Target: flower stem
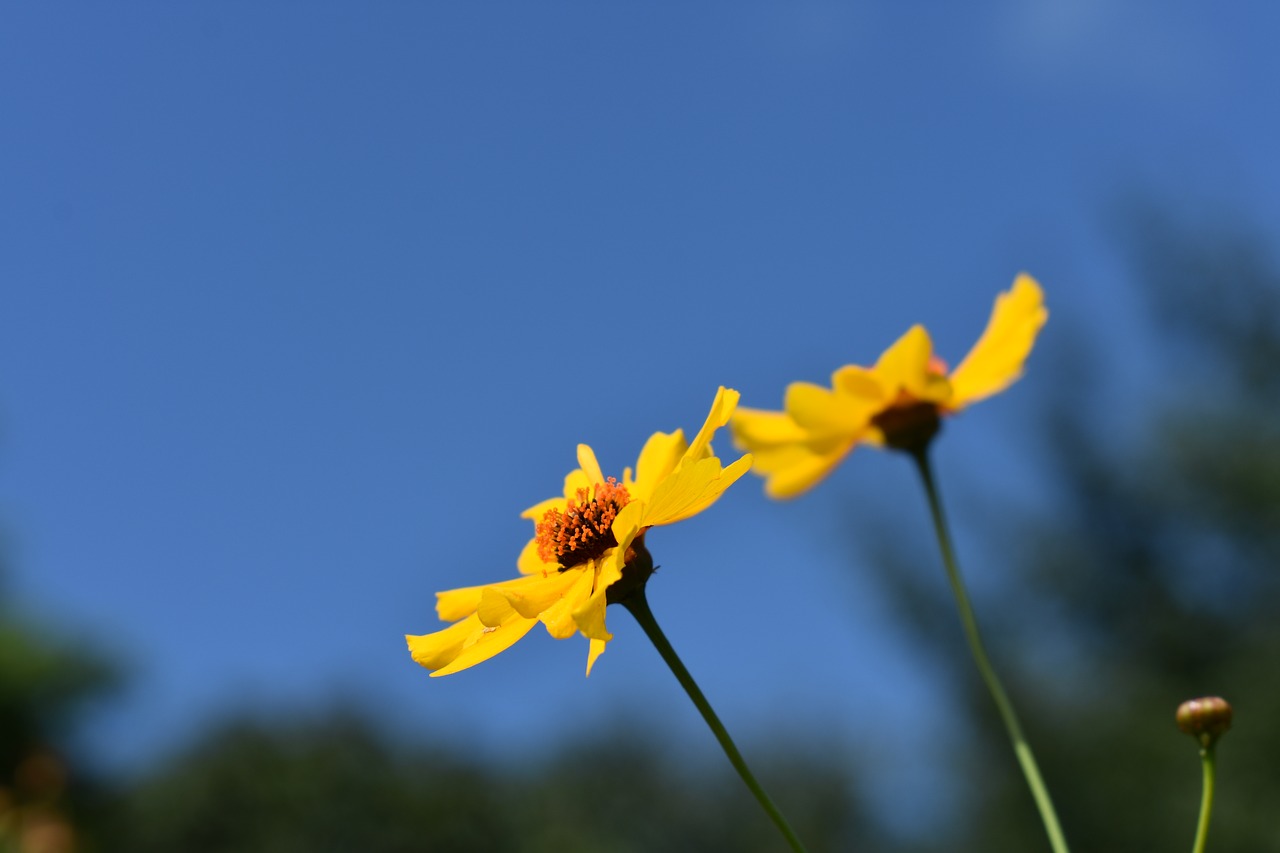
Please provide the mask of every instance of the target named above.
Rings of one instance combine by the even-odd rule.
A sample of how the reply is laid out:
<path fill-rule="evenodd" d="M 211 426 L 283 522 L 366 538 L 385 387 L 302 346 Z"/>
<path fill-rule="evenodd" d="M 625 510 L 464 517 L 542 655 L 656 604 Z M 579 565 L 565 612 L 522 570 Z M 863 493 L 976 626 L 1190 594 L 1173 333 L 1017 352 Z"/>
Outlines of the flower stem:
<path fill-rule="evenodd" d="M 796 853 L 806 853 L 804 846 L 783 815 L 757 781 L 725 728 L 690 674 L 684 666 L 655 620 L 646 598 L 645 590 L 643 586 L 620 602 L 632 613 L 697 708 L 717 739 L 731 763 L 766 813 Z"/>
<path fill-rule="evenodd" d="M 943 561 L 964 628 L 971 654 L 994 701 L 1013 745 L 1014 751 L 1035 801 L 1054 853 L 1068 853 L 1069 850 L 1048 791 L 1042 779 L 1032 750 L 1026 739 L 1013 706 L 1000 681 L 987 655 L 970 601 L 960 573 L 926 448 L 912 453 L 925 488 Z"/>
<path fill-rule="evenodd" d="M 1192 853 L 1203 853 L 1205 845 L 1211 814 L 1214 795 L 1215 771 L 1215 746 L 1211 744 L 1200 749 L 1203 773 L 1203 787 L 1201 805 L 1198 824 Z"/>

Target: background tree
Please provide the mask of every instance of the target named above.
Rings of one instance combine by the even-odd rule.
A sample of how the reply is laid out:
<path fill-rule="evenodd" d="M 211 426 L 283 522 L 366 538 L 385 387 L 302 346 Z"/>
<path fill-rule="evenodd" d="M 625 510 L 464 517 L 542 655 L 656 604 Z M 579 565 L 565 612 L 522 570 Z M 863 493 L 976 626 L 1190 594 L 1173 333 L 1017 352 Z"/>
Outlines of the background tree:
<path fill-rule="evenodd" d="M 359 850 L 363 853 L 416 853 L 420 851 L 527 851 L 531 853 L 642 853 L 646 851 L 777 851 L 780 841 L 736 776 L 726 767 L 682 767 L 649 731 L 632 725 L 594 734 L 544 760 L 513 759 L 500 765 L 467 757 L 455 749 L 398 743 L 356 713 L 334 711 L 311 719 L 285 718 L 228 722 L 123 791 L 100 830 L 103 849 L 148 853 L 316 853 Z M 814 852 L 879 848 L 865 830 L 872 822 L 851 808 L 850 783 L 837 756 L 790 750 L 760 764 Z"/>
<path fill-rule="evenodd" d="M 21 618 L 0 591 L 0 846 L 29 853 L 69 853 L 79 847 L 74 826 L 85 809 L 92 786 L 75 770 L 70 747 L 72 730 L 92 702 L 115 683 L 118 671 L 102 657 Z"/>

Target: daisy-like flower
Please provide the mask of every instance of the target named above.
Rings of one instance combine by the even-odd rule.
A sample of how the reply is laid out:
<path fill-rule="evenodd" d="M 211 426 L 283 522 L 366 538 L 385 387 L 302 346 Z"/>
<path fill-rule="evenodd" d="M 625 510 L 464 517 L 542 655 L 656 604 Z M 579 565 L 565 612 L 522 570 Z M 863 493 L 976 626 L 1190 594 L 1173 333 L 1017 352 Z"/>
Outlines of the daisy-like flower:
<path fill-rule="evenodd" d="M 724 468 L 709 446 L 716 429 L 726 424 L 738 404 L 739 392 L 721 387 L 703 426 L 690 444 L 681 431 L 653 434 L 643 446 L 634 470 L 625 468 L 621 480 L 605 476 L 590 446 L 578 444 L 578 468 L 566 475 L 563 496 L 542 501 L 521 514 L 535 523 L 535 533 L 518 558 L 519 579 L 437 593 L 437 614 L 452 626 L 430 634 L 406 637 L 413 659 L 437 676 L 457 672 L 488 659 L 516 643 L 539 621 L 558 640 L 579 632 L 590 639 L 587 674 L 612 637 L 605 627 L 606 604 L 621 601 L 646 582 L 654 567 L 643 542 L 647 529 L 681 521 L 706 509 L 752 465 L 749 453 Z"/>
<path fill-rule="evenodd" d="M 939 427 L 941 418 L 1005 389 L 1019 377 L 1039 331 L 1047 318 L 1041 288 L 1030 275 L 1020 274 L 1010 290 L 998 295 L 985 331 L 961 363 L 952 371 L 934 354 L 931 338 L 922 325 L 913 326 L 869 368 L 850 364 L 834 371 L 830 388 L 803 382 L 792 383 L 786 391 L 784 412 L 741 409 L 733 416 L 732 430 L 738 446 L 755 454 L 755 472 L 766 478 L 765 492 L 775 498 L 792 498 L 815 486 L 860 443 L 916 451 L 925 448 Z"/>

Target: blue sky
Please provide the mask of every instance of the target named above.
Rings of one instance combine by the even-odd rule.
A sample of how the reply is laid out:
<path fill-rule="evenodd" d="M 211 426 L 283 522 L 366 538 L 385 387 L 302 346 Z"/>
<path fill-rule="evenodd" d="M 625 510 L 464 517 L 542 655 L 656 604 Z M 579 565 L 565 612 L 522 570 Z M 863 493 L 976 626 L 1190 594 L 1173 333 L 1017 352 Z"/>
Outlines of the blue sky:
<path fill-rule="evenodd" d="M 740 388 L 748 405 L 775 406 L 789 380 L 822 380 L 841 363 L 870 361 L 912 322 L 925 322 L 953 364 L 981 330 L 994 295 L 1025 268 L 1044 282 L 1052 315 L 1041 350 L 1070 322 L 1113 340 L 1133 309 L 1107 216 L 1130 194 L 1150 193 L 1182 212 L 1219 204 L 1264 223 L 1280 215 L 1274 10 L 1267 6 L 1057 1 L 962 4 L 386 4 L 290 3 L 9 5 L 0 15 L 0 512 L 11 533 L 14 594 L 59 631 L 133 664 L 132 687 L 103 713 L 89 740 L 104 762 L 143 761 L 226 710 L 361 701 L 406 732 L 447 733 L 494 755 L 542 747 L 621 713 L 651 714 L 657 725 L 697 733 L 694 713 L 626 613 L 610 614 L 617 639 L 587 681 L 585 640 L 555 642 L 539 632 L 482 668 L 432 681 L 407 658 L 401 635 L 434 629 L 434 591 L 508 577 L 531 527 L 517 513 L 558 490 L 580 440 L 593 444 L 606 470 L 621 471 L 653 430 L 697 429 L 719 384 Z M 661 571 L 650 587 L 655 612 L 733 731 L 749 736 L 825 727 L 850 740 L 860 707 L 890 708 L 884 743 L 908 766 L 928 767 L 943 691 L 878 605 L 872 566 L 847 553 L 847 501 L 892 496 L 923 537 L 925 518 L 903 462 L 867 452 L 809 497 L 779 507 L 746 480 L 706 515 L 650 536 Z M 1029 384 L 1054 389 L 1040 357 L 1021 386 L 949 426 L 938 462 L 954 496 L 993 499 L 1004 487 L 1028 489 Z M 999 532 L 960 511 L 960 545 Z M 995 565 L 971 566 L 975 584 L 1006 582 Z"/>

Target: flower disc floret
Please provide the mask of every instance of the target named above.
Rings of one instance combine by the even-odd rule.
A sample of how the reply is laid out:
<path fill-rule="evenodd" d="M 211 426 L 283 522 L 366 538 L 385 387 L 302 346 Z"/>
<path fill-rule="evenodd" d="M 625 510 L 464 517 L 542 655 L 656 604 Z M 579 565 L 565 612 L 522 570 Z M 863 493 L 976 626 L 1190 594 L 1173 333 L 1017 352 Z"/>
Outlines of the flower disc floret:
<path fill-rule="evenodd" d="M 563 570 L 602 557 L 609 549 L 619 545 L 611 527 L 619 512 L 631 499 L 626 489 L 613 477 L 609 477 L 605 482 L 577 488 L 574 499 L 568 500 L 564 511 L 554 507 L 548 509 L 536 525 L 535 534 L 539 558 L 548 563 L 555 563 Z"/>

